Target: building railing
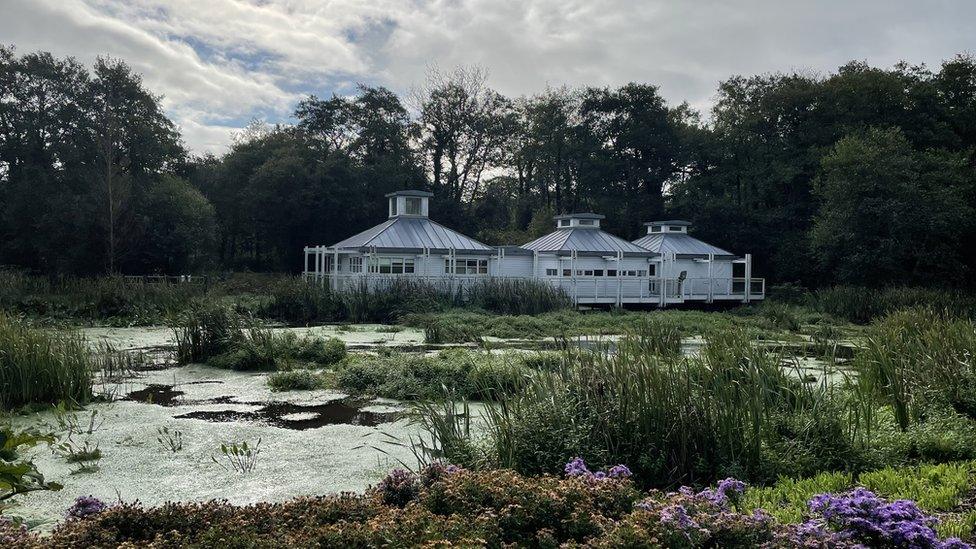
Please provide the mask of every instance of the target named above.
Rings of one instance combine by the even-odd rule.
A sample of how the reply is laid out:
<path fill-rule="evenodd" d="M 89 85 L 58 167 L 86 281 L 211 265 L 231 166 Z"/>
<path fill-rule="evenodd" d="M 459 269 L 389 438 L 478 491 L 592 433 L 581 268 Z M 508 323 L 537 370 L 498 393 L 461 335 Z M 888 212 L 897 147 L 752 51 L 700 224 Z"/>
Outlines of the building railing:
<path fill-rule="evenodd" d="M 765 280 L 761 278 L 688 278 L 590 277 L 546 277 L 532 279 L 562 290 L 576 304 L 598 303 L 609 304 L 640 303 L 658 303 L 662 305 L 690 301 L 735 301 L 760 300 L 765 298 Z M 340 290 L 358 289 L 364 287 L 373 291 L 386 289 L 397 283 L 423 283 L 441 291 L 457 292 L 476 284 L 491 280 L 528 280 L 524 277 L 504 277 L 480 275 L 442 275 L 355 273 L 304 273 L 305 279 L 314 280 Z"/>

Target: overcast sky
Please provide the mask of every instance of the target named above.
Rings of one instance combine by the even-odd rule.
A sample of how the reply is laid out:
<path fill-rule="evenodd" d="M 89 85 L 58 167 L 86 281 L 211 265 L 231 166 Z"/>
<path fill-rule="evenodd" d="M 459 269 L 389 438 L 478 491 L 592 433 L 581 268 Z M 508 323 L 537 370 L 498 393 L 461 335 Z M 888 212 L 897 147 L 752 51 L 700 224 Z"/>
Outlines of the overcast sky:
<path fill-rule="evenodd" d="M 431 63 L 447 70 L 461 64 L 487 68 L 491 86 L 510 96 L 536 93 L 551 85 L 617 85 L 634 80 L 656 84 L 671 102 L 686 100 L 702 110 L 711 106 L 718 82 L 731 75 L 780 71 L 829 72 L 853 58 L 886 67 L 902 59 L 935 67 L 943 60 L 961 52 L 976 53 L 976 0 L 755 0 L 751 1 L 661 0 L 139 0 L 0 0 L 0 43 L 13 44 L 20 53 L 41 49 L 90 64 L 98 54 L 123 58 L 143 76 L 149 88 L 164 96 L 164 105 L 193 152 L 225 152 L 232 132 L 256 116 L 269 122 L 288 121 L 296 101 L 307 94 L 349 93 L 357 82 L 385 85 L 401 93 L 420 83 Z"/>

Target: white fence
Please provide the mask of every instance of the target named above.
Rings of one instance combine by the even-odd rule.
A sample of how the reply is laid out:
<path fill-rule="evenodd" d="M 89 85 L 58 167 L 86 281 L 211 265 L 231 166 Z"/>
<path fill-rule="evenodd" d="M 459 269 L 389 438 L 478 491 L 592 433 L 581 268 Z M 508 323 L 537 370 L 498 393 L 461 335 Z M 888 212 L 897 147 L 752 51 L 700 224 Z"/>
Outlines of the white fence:
<path fill-rule="evenodd" d="M 517 281 L 534 280 L 561 289 L 576 305 L 601 304 L 619 305 L 630 304 L 657 304 L 661 306 L 687 302 L 746 301 L 761 300 L 765 298 L 765 280 L 761 278 L 698 278 L 676 279 L 625 277 L 544 277 L 533 279 L 518 277 L 454 276 L 306 273 L 305 278 L 342 290 L 365 288 L 371 291 L 383 290 L 397 283 L 423 283 L 441 291 L 458 292 L 476 284 L 491 280 L 506 280 Z"/>

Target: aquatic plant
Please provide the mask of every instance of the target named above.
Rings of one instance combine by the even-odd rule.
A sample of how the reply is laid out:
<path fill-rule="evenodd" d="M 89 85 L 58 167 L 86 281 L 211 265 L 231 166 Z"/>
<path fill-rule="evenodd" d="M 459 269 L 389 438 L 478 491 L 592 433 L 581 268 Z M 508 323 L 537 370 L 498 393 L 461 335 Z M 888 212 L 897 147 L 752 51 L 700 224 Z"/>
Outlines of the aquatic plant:
<path fill-rule="evenodd" d="M 403 506 L 416 498 L 419 493 L 421 486 L 420 480 L 415 474 L 400 468 L 396 468 L 380 481 L 375 490 L 385 504 L 390 505 Z"/>
<path fill-rule="evenodd" d="M 976 313 L 976 298 L 973 294 L 958 290 L 934 288 L 906 287 L 872 288 L 849 286 L 835 286 L 814 291 L 810 299 L 810 306 L 815 309 L 852 322 L 865 324 L 888 314 L 901 310 L 919 307 L 927 307 L 937 310 L 949 312 L 952 316 L 971 317 Z"/>
<path fill-rule="evenodd" d="M 220 452 L 224 459 L 234 471 L 243 474 L 251 472 L 255 469 L 260 452 L 261 438 L 254 444 L 250 446 L 247 441 L 237 442 L 229 444 L 222 443 L 220 447 Z M 216 456 L 211 456 L 213 462 L 225 469 L 227 468 L 218 460 Z"/>
<path fill-rule="evenodd" d="M 55 332 L 34 328 L 25 322 L 0 313 L 0 410 L 8 410 L 31 404 L 52 405 L 61 401 L 84 403 L 92 397 L 93 367 L 91 354 L 82 336 L 72 332 Z"/>
<path fill-rule="evenodd" d="M 157 443 L 164 449 L 176 454 L 183 449 L 183 433 L 179 430 L 175 429 L 171 431 L 167 426 L 157 427 Z"/>
<path fill-rule="evenodd" d="M 275 392 L 301 390 L 311 390 L 324 388 L 326 384 L 325 378 L 308 370 L 296 370 L 277 372 L 270 375 L 267 382 L 270 389 Z"/>
<path fill-rule="evenodd" d="M 864 394 L 875 398 L 866 401 L 867 406 L 880 401 L 891 408 L 901 429 L 906 430 L 911 422 L 917 422 L 931 413 L 933 406 L 948 406 L 958 412 L 976 420 L 976 323 L 967 319 L 957 319 L 930 308 L 920 308 L 893 313 L 870 327 L 860 350 L 856 353 L 853 363 L 858 373 L 858 389 Z"/>

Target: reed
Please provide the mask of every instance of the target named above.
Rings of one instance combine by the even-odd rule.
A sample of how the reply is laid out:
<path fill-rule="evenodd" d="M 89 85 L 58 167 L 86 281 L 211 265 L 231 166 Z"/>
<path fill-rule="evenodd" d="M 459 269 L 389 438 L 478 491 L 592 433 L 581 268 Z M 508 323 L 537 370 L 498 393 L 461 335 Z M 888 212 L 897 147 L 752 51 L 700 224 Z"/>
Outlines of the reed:
<path fill-rule="evenodd" d="M 531 280 L 489 279 L 468 287 L 465 292 L 465 302 L 467 306 L 507 315 L 535 315 L 568 308 L 573 305 L 567 295 L 561 290 L 541 281 Z"/>
<path fill-rule="evenodd" d="M 756 346 L 744 332 L 734 331 L 713 335 L 699 356 L 683 357 L 674 351 L 673 337 L 666 327 L 647 323 L 621 341 L 615 354 L 607 349 L 591 352 L 567 345 L 562 363 L 557 369 L 530 372 L 517 392 L 484 410 L 486 455 L 492 466 L 512 468 L 526 474 L 558 473 L 568 457 L 579 456 L 594 464 L 628 463 L 642 483 L 652 486 L 669 486 L 679 483 L 704 483 L 729 475 L 753 479 L 775 477 L 775 468 L 782 463 L 790 464 L 795 453 L 812 454 L 822 445 L 833 452 L 851 441 L 851 434 L 837 414 L 832 389 L 825 383 L 814 385 L 800 383 L 782 368 L 786 357 Z M 432 435 L 432 439 L 452 439 L 457 433 Z M 835 463 L 822 460 L 812 467 L 830 467 Z M 770 446 L 777 447 L 776 460 L 768 456 Z M 427 425 L 440 425 L 431 419 Z"/>
<path fill-rule="evenodd" d="M 31 404 L 52 405 L 64 401 L 81 404 L 86 402 L 92 397 L 93 365 L 91 355 L 83 338 L 72 332 L 54 333 L 32 327 L 23 322 L 0 313 L 0 409 L 8 410 Z"/>
<path fill-rule="evenodd" d="M 928 308 L 916 308 L 893 313 L 871 326 L 864 339 L 862 349 L 855 355 L 854 365 L 858 373 L 859 390 L 892 409 L 900 428 L 905 431 L 912 423 L 920 421 L 929 413 L 932 406 L 947 405 L 958 412 L 976 420 L 976 322 L 968 319 L 955 318 L 946 312 Z"/>
<path fill-rule="evenodd" d="M 817 310 L 852 322 L 864 324 L 898 310 L 919 307 L 927 307 L 947 311 L 954 316 L 971 317 L 976 314 L 976 297 L 971 293 L 948 289 L 905 287 L 871 288 L 848 286 L 836 286 L 814 292 L 810 299 L 810 305 Z"/>

